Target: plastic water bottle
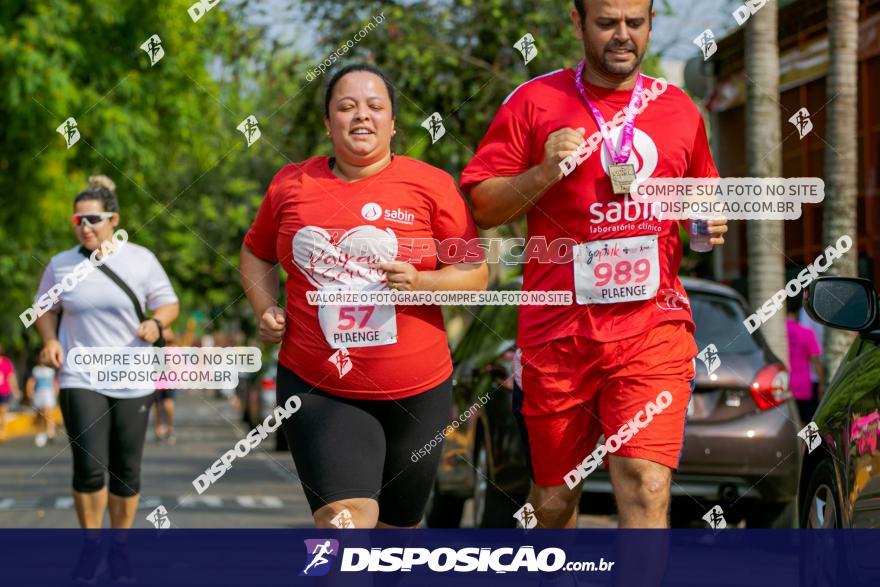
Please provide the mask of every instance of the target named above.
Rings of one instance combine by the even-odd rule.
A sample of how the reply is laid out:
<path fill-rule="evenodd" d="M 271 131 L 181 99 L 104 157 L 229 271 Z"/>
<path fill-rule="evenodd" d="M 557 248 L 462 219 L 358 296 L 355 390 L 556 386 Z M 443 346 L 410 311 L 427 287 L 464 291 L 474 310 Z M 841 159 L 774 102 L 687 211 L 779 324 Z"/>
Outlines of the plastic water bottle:
<path fill-rule="evenodd" d="M 711 241 L 711 236 L 709 232 L 708 219 L 692 219 L 688 221 L 688 232 L 690 236 L 690 249 L 695 252 L 710 252 L 713 248 Z"/>

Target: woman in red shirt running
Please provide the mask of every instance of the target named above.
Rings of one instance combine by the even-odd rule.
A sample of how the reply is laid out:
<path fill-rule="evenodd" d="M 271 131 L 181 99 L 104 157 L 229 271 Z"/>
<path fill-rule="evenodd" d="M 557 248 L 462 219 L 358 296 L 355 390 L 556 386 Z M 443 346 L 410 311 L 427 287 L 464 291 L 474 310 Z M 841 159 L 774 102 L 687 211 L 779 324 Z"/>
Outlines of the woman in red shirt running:
<path fill-rule="evenodd" d="M 396 109 L 394 89 L 382 72 L 369 65 L 354 65 L 339 70 L 329 81 L 324 100 L 325 126 L 333 148 L 333 157 L 320 156 L 285 166 L 272 181 L 241 249 L 241 280 L 258 320 L 261 340 L 280 343 L 276 401 L 283 406 L 295 394 L 303 403 L 282 425 L 317 527 L 413 527 L 420 522 L 439 462 L 440 447 L 413 463 L 412 451 L 423 446 L 447 425 L 450 417 L 452 364 L 439 305 L 310 306 L 306 293 L 340 291 L 426 291 L 481 290 L 487 286 L 488 271 L 481 255 L 466 256 L 461 262 L 438 263 L 436 243 L 451 239 L 459 243 L 478 237 L 467 205 L 449 173 L 391 151 Z M 288 272 L 286 310 L 277 306 L 278 263 Z"/>

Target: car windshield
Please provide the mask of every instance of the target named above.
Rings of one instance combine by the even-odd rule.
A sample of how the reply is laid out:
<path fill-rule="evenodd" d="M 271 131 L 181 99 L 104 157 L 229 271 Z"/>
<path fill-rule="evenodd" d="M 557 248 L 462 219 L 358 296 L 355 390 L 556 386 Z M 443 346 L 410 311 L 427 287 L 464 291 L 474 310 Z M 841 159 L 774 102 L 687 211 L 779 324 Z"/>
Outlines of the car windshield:
<path fill-rule="evenodd" d="M 749 334 L 743 323 L 745 316 L 742 306 L 735 299 L 719 296 L 694 292 L 690 297 L 693 318 L 696 325 L 695 339 L 699 348 L 703 349 L 709 344 L 715 344 L 719 351 L 742 353 L 754 352 L 760 348 L 755 338 Z"/>

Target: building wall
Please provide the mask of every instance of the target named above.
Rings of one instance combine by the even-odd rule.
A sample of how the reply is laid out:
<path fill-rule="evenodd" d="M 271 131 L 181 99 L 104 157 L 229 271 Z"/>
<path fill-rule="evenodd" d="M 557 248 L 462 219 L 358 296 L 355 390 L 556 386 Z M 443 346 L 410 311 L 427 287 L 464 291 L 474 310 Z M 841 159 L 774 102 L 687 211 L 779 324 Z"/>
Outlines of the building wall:
<path fill-rule="evenodd" d="M 860 38 L 858 144 L 859 148 L 858 197 L 858 246 L 860 257 L 860 273 L 876 282 L 880 277 L 880 142 L 880 30 L 880 1 L 866 0 L 861 3 L 863 25 Z M 824 74 L 814 75 L 807 63 L 809 57 L 806 53 L 795 56 L 805 62 L 800 81 L 792 83 L 785 79 L 780 99 L 781 110 L 783 177 L 824 177 L 824 154 L 827 147 L 825 109 L 828 99 Z M 745 127 L 745 111 L 740 99 L 732 98 L 721 105 L 716 97 L 709 100 L 711 119 L 713 154 L 722 177 L 746 176 Z M 785 222 L 785 252 L 789 269 L 808 264 L 822 251 L 822 204 L 805 204 L 802 219 Z M 780 12 L 780 52 L 807 47 L 828 36 L 825 24 L 816 21 L 821 14 L 813 0 L 802 0 Z M 740 286 L 747 273 L 746 222 L 732 222 L 728 245 L 722 248 L 719 278 Z M 719 43 L 720 60 L 714 64 L 716 72 L 727 74 L 718 81 L 728 82 L 728 97 L 743 92 L 744 80 L 736 78 L 741 72 L 744 35 L 740 32 Z M 787 119 L 802 107 L 809 109 L 814 128 L 802 141 L 795 128 Z M 806 14 L 800 22 L 786 12 Z M 808 3 L 810 10 L 804 12 L 800 6 Z"/>

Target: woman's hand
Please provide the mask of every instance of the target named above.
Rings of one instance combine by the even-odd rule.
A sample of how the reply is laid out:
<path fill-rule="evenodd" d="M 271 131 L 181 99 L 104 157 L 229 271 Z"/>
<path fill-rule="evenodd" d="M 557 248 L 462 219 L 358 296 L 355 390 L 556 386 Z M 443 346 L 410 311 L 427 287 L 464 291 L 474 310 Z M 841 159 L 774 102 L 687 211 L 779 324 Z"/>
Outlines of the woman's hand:
<path fill-rule="evenodd" d="M 137 336 L 146 342 L 152 344 L 159 338 L 160 334 L 158 325 L 154 320 L 149 319 L 142 322 L 139 326 L 136 332 Z"/>
<path fill-rule="evenodd" d="M 412 264 L 405 262 L 384 262 L 376 265 L 376 267 L 386 272 L 387 276 L 387 283 L 390 288 L 400 291 L 415 291 L 420 289 L 420 273 Z"/>
<path fill-rule="evenodd" d="M 719 218 L 717 219 L 712 219 L 708 220 L 708 227 L 709 232 L 712 237 L 710 240 L 711 244 L 716 245 L 722 245 L 725 243 L 724 234 L 726 234 L 728 230 L 727 222 L 728 224 L 727 218 Z"/>
<path fill-rule="evenodd" d="M 58 369 L 62 366 L 64 359 L 64 352 L 58 340 L 54 339 L 45 343 L 40 353 L 38 361 L 39 363 L 53 368 Z"/>
<path fill-rule="evenodd" d="M 286 329 L 285 310 L 279 307 L 271 307 L 264 311 L 260 318 L 259 333 L 260 340 L 268 343 L 275 344 L 282 341 Z"/>

